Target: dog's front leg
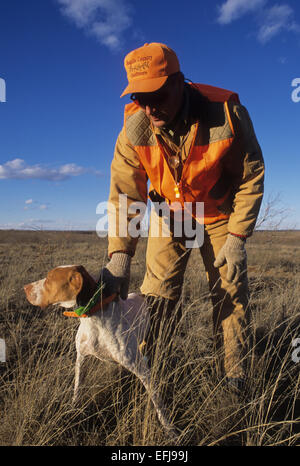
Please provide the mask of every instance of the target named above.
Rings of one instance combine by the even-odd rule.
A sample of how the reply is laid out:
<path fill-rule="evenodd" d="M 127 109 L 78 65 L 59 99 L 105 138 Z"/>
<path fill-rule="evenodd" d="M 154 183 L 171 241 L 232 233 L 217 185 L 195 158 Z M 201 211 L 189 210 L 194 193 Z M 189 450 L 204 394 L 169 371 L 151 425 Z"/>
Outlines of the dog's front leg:
<path fill-rule="evenodd" d="M 78 350 L 77 349 L 77 354 L 75 366 L 75 376 L 74 389 L 72 403 L 75 404 L 77 403 L 79 397 L 79 393 L 82 380 L 82 373 L 81 368 L 84 357 L 84 355 Z"/>

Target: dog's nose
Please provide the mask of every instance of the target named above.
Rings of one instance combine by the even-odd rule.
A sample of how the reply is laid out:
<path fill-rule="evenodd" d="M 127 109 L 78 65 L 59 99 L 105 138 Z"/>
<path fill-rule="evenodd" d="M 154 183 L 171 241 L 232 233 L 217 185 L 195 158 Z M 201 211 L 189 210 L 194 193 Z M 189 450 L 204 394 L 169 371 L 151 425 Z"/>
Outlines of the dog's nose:
<path fill-rule="evenodd" d="M 26 286 L 25 284 L 23 288 L 27 297 L 29 296 L 32 289 L 32 284 L 27 284 Z"/>
<path fill-rule="evenodd" d="M 32 304 L 34 305 L 35 303 L 35 293 L 33 293 L 33 286 L 31 283 L 26 285 L 23 288 L 25 292 L 27 300 Z"/>

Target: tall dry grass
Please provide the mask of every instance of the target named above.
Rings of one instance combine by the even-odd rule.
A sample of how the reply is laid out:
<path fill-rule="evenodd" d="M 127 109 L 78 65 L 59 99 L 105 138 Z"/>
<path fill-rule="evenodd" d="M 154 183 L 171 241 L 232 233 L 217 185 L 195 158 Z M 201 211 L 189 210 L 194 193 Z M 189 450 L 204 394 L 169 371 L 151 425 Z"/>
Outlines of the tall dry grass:
<path fill-rule="evenodd" d="M 75 407 L 71 404 L 74 376 L 75 349 L 74 340 L 78 325 L 78 320 L 65 318 L 60 309 L 39 310 L 27 303 L 22 288 L 24 284 L 42 278 L 49 269 L 58 265 L 78 263 L 84 265 L 94 275 L 106 261 L 106 240 L 101 240 L 91 233 L 17 232 L 0 233 L 0 338 L 6 339 L 7 361 L 0 364 L 0 444 L 5 445 L 165 445 L 170 443 L 159 423 L 148 395 L 135 377 L 116 365 L 98 361 L 90 356 L 85 360 L 86 377 L 79 405 Z M 300 291 L 299 276 L 300 261 L 299 232 L 263 232 L 255 234 L 248 244 L 249 274 L 251 297 L 253 346 L 247 355 L 247 387 L 241 398 L 229 391 L 217 370 L 220 355 L 213 353 L 210 301 L 199 253 L 196 249 L 191 256 L 182 296 L 184 314 L 170 353 L 160 339 L 157 360 L 152 377 L 158 382 L 175 424 L 182 431 L 178 443 L 184 445 L 298 445 L 300 436 L 299 363 L 292 362 L 292 339 L 300 337 L 299 315 L 300 305 Z M 145 263 L 145 241 L 141 239 L 132 266 L 131 291 L 136 291 L 142 280 Z"/>

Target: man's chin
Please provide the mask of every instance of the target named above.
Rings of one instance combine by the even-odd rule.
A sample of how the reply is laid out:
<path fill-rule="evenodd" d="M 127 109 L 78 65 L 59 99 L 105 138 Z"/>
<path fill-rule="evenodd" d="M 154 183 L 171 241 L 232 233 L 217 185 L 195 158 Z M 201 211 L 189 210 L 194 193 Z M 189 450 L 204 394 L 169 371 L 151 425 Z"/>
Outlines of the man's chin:
<path fill-rule="evenodd" d="M 156 118 L 151 117 L 151 121 L 153 125 L 154 126 L 158 128 L 164 127 L 167 123 L 165 120 L 163 120 Z"/>

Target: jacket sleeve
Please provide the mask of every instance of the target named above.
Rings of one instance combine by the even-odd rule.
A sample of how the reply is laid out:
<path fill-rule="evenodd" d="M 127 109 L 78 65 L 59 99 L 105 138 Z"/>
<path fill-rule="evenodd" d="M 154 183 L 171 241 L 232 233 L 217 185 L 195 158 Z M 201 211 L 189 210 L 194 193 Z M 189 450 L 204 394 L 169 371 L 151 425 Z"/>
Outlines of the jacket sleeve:
<path fill-rule="evenodd" d="M 134 255 L 138 239 L 135 235 L 131 235 L 128 226 L 131 220 L 140 215 L 140 211 L 134 208 L 134 203 L 138 202 L 142 203 L 146 208 L 147 198 L 147 175 L 143 167 L 140 162 L 138 155 L 127 138 L 123 127 L 118 137 L 115 148 L 113 160 L 111 166 L 111 175 L 108 214 L 109 225 L 108 240 L 108 253 L 110 257 L 112 253 L 119 251 L 126 252 L 132 256 Z M 132 213 L 128 212 L 131 205 Z"/>
<path fill-rule="evenodd" d="M 229 109 L 235 135 L 235 141 L 232 153 L 229 157 L 226 164 L 226 170 L 233 181 L 234 188 L 233 209 L 229 219 L 228 227 L 228 231 L 234 234 L 248 237 L 252 235 L 258 216 L 262 200 L 264 188 L 264 162 L 261 149 L 256 137 L 252 122 L 247 110 L 244 106 L 237 104 L 230 104 Z"/>

